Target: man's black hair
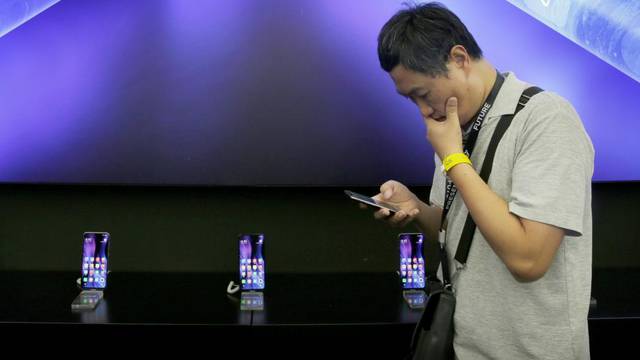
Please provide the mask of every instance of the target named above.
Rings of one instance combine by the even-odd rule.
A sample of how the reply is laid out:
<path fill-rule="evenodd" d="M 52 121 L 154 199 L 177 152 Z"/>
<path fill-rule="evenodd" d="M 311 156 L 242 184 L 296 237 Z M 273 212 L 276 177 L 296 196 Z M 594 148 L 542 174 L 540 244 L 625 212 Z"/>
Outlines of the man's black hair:
<path fill-rule="evenodd" d="M 471 33 L 457 16 L 437 1 L 419 5 L 408 5 L 408 8 L 398 12 L 383 26 L 378 37 L 378 54 L 381 66 L 385 71 L 389 72 L 399 64 L 410 70 L 426 74 L 433 77 L 447 74 L 446 64 L 449 60 L 450 50 L 456 45 L 462 45 L 473 60 L 482 58 L 482 52 Z"/>

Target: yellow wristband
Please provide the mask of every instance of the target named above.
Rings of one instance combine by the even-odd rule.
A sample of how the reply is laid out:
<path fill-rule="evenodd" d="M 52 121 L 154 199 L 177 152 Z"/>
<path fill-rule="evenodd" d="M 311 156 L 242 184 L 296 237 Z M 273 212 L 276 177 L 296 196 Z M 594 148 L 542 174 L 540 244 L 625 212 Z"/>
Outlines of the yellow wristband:
<path fill-rule="evenodd" d="M 457 165 L 462 163 L 466 163 L 472 165 L 472 164 L 470 160 L 465 153 L 455 153 L 446 157 L 443 162 L 443 167 L 445 172 L 447 172 L 452 168 Z"/>

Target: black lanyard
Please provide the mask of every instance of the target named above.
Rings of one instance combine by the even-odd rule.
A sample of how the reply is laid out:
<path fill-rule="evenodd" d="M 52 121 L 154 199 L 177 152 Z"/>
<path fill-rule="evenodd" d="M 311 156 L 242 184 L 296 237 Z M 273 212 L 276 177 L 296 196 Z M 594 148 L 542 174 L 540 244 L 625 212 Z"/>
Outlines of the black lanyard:
<path fill-rule="evenodd" d="M 467 140 L 464 144 L 464 152 L 470 159 L 481 128 L 486 116 L 493 104 L 501 87 L 504 82 L 504 77 L 496 70 L 496 80 L 484 104 L 475 116 L 475 121 L 471 124 L 471 128 Z M 444 205 L 441 218 L 440 231 L 444 230 L 444 223 L 447 215 L 450 209 L 457 192 L 457 189 L 452 181 L 447 177 L 446 186 L 446 192 Z"/>

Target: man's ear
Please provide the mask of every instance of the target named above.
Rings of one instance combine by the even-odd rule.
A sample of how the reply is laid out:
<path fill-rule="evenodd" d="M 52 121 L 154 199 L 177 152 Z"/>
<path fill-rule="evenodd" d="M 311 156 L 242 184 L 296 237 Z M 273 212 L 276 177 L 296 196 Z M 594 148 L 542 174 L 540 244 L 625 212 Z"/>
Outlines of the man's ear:
<path fill-rule="evenodd" d="M 471 60 L 471 59 L 466 50 L 462 45 L 455 45 L 450 51 L 449 57 L 451 62 L 456 66 L 460 68 L 463 68 L 468 66 Z"/>

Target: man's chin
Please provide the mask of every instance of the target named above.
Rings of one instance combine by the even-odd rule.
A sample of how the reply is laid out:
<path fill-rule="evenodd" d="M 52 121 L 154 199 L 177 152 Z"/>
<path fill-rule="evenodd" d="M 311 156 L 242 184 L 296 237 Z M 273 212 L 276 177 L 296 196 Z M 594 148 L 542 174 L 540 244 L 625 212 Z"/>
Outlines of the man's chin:
<path fill-rule="evenodd" d="M 461 122 L 461 128 L 464 130 L 468 130 L 471 126 L 473 122 L 469 120 L 468 120 L 465 122 L 464 123 L 461 119 L 460 124 Z"/>

